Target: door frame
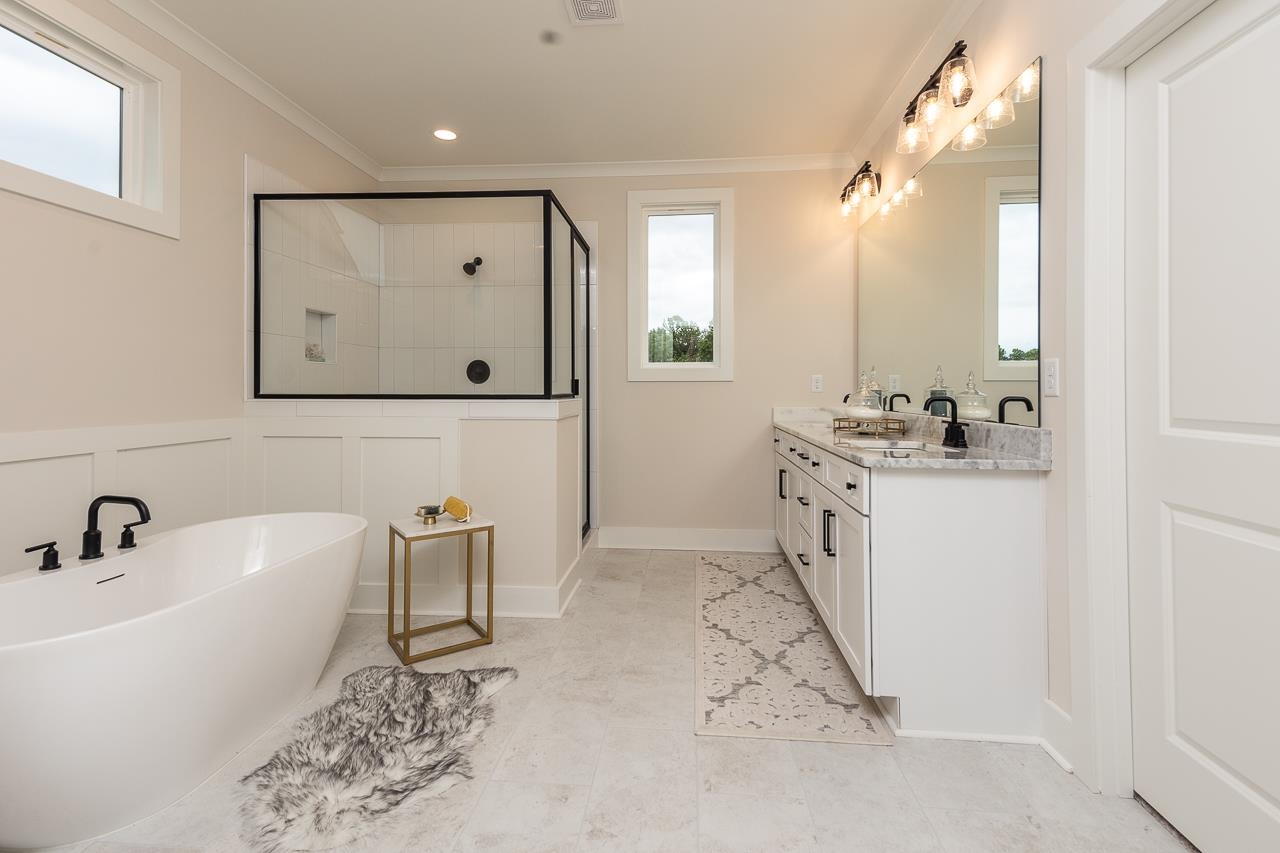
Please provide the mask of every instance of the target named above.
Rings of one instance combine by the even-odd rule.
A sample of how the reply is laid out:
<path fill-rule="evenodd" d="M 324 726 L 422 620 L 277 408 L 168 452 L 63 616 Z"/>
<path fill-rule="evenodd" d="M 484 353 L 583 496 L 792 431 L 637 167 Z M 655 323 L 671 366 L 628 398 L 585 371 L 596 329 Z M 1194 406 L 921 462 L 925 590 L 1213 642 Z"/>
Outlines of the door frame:
<path fill-rule="evenodd" d="M 1214 0 L 1126 0 L 1069 52 L 1067 64 L 1067 219 L 1066 250 L 1067 363 L 1079 365 L 1075 390 L 1067 399 L 1068 429 L 1082 440 L 1068 463 L 1068 561 L 1070 572 L 1072 683 L 1077 689 L 1072 703 L 1084 712 L 1076 715 L 1077 773 L 1104 793 L 1127 797 L 1133 795 L 1133 756 L 1130 639 L 1125 375 L 1114 367 L 1125 362 L 1125 68 L 1211 4 Z"/>

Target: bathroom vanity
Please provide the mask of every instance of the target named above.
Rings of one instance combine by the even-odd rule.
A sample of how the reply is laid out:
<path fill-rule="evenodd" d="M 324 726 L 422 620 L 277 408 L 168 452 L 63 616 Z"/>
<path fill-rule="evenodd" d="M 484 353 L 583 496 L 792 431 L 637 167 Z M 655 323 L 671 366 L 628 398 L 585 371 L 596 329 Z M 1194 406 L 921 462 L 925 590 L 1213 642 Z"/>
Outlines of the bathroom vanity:
<path fill-rule="evenodd" d="M 909 415 L 907 434 L 897 441 L 833 433 L 831 409 L 775 409 L 773 427 L 775 527 L 778 542 L 809 594 L 819 614 L 867 695 L 876 697 L 899 733 L 1028 741 L 1038 737 L 1044 684 L 1043 473 L 1051 467 L 1048 431 L 990 423 L 972 426 L 969 441 L 988 445 L 956 451 L 939 446 L 941 423 L 937 418 Z"/>

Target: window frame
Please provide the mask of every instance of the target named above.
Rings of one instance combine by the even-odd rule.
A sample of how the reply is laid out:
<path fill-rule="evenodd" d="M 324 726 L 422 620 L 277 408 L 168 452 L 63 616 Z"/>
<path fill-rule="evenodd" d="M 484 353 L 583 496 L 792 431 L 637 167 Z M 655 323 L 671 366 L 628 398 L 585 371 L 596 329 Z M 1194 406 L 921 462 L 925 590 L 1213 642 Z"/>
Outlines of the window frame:
<path fill-rule="evenodd" d="M 998 356 L 999 336 L 999 262 L 1000 206 L 1013 197 L 1021 197 L 1029 204 L 1033 197 L 1036 204 L 1040 204 L 1039 178 L 1035 175 L 986 178 L 985 196 L 985 231 L 986 237 L 984 295 L 983 349 L 983 375 L 985 381 L 1037 381 L 1039 377 L 1039 360 L 1001 361 Z M 1039 290 L 1039 269 L 1037 265 L 1037 293 Z"/>
<path fill-rule="evenodd" d="M 65 0 L 0 0 L 0 25 L 25 39 L 121 89 L 120 160 L 120 196 L 113 196 L 0 158 L 0 189 L 173 238 L 180 236 L 179 199 L 180 161 L 180 71 Z"/>
<path fill-rule="evenodd" d="M 632 190 L 628 194 L 628 381 L 733 381 L 733 280 L 734 190 L 723 188 L 710 188 L 658 190 Z M 648 218 L 653 215 L 709 213 L 715 216 L 714 339 L 714 359 L 710 362 L 685 362 L 653 363 L 648 360 L 649 320 L 648 277 Z"/>

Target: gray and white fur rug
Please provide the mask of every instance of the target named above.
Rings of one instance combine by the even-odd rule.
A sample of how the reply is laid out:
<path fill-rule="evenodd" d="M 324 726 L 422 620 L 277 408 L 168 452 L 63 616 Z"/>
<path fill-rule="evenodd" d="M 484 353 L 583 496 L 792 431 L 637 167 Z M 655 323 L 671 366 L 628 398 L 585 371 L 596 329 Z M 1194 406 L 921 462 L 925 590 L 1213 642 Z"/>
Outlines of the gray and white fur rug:
<path fill-rule="evenodd" d="M 515 670 L 507 667 L 423 674 L 407 666 L 368 666 L 343 678 L 337 700 L 298 721 L 294 740 L 277 751 L 269 761 L 240 780 L 252 789 L 242 807 L 246 841 L 260 851 L 324 850 L 349 843 L 368 829 L 368 822 L 392 810 L 409 797 L 439 794 L 471 775 L 467 754 L 493 716 L 489 697 L 518 677 Z"/>

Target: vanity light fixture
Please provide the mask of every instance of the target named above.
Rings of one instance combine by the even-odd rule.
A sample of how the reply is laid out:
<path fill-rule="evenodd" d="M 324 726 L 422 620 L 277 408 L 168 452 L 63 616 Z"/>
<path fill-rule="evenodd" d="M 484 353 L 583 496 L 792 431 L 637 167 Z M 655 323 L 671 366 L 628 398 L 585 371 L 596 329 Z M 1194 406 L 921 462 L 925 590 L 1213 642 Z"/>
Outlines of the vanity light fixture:
<path fill-rule="evenodd" d="M 891 203 L 883 203 L 880 208 L 880 213 L 881 219 L 886 219 L 892 211 L 892 207 Z"/>
<path fill-rule="evenodd" d="M 878 196 L 880 188 L 880 175 L 873 170 L 870 161 L 865 161 L 859 169 L 843 188 L 840 195 L 841 211 L 842 215 L 846 217 L 865 199 L 869 200 Z"/>
<path fill-rule="evenodd" d="M 940 73 L 939 86 L 941 100 L 944 110 L 961 108 L 968 104 L 972 97 L 975 85 L 975 74 L 972 60 L 962 53 L 945 61 Z"/>
<path fill-rule="evenodd" d="M 928 128 L 925 121 L 918 112 L 909 119 L 905 118 L 899 127 L 895 151 L 900 154 L 913 154 L 925 149 L 929 140 Z"/>
<path fill-rule="evenodd" d="M 975 150 L 984 146 L 987 141 L 986 131 L 981 125 L 977 119 L 964 126 L 964 128 L 951 143 L 951 149 L 960 152 Z"/>
<path fill-rule="evenodd" d="M 453 141 L 457 139 L 457 133 L 451 130 L 443 128 L 435 130 L 433 134 L 436 139 L 443 141 Z"/>
<path fill-rule="evenodd" d="M 905 182 L 902 189 L 905 199 L 918 198 L 923 197 L 923 190 L 922 185 L 918 177 L 914 176 Z"/>
<path fill-rule="evenodd" d="M 906 206 L 907 201 L 904 189 L 899 189 L 890 196 L 890 203 L 892 207 L 896 208 Z"/>
<path fill-rule="evenodd" d="M 926 149 L 928 145 L 928 134 L 934 131 L 945 111 L 962 107 L 972 98 L 974 82 L 973 62 L 964 55 L 968 45 L 963 41 L 957 41 L 947 55 L 907 105 L 898 133 L 896 151 L 900 154 L 912 154 Z"/>
<path fill-rule="evenodd" d="M 1040 89 L 1040 70 L 1039 61 L 1031 63 L 1019 76 L 1007 92 L 1013 102 L 1020 103 L 1034 100 L 1039 97 Z"/>

